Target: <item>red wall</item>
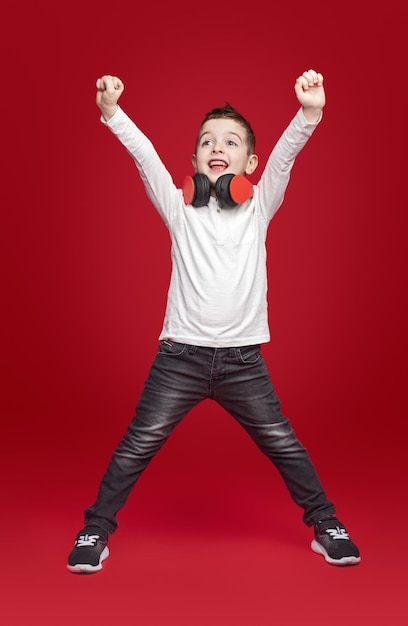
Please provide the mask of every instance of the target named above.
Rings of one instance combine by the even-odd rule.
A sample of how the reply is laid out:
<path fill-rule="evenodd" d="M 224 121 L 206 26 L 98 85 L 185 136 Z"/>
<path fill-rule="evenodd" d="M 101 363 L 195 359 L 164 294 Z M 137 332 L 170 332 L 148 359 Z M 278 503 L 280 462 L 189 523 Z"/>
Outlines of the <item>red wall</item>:
<path fill-rule="evenodd" d="M 67 470 L 67 490 L 76 473 L 92 472 L 91 494 L 110 453 L 128 424 L 155 351 L 164 311 L 170 269 L 168 233 L 148 201 L 131 160 L 120 145 L 100 123 L 95 102 L 95 79 L 103 73 L 116 73 L 127 87 L 120 103 L 154 143 L 178 184 L 188 172 L 197 126 L 206 111 L 228 100 L 248 118 L 256 131 L 261 169 L 276 140 L 298 108 L 292 86 L 297 75 L 312 66 L 325 74 L 327 105 L 322 123 L 296 163 L 283 207 L 271 224 L 268 240 L 272 342 L 263 349 L 286 414 L 307 444 L 330 485 L 337 486 L 339 466 L 350 480 L 356 471 L 374 472 L 387 461 L 389 474 L 400 475 L 398 452 L 403 451 L 407 408 L 406 382 L 407 314 L 406 246 L 407 210 L 405 185 L 406 135 L 401 15 L 398 6 L 381 16 L 372 8 L 356 16 L 351 4 L 333 19 L 330 8 L 306 11 L 302 6 L 251 6 L 244 11 L 221 6 L 192 10 L 189 3 L 154 3 L 139 10 L 132 5 L 90 7 L 74 2 L 59 12 L 50 5 L 9 8 L 9 23 L 3 34 L 2 129 L 2 219 L 0 252 L 3 272 L 2 415 L 6 443 L 2 463 L 15 468 L 16 481 L 30 473 Z M 217 406 L 205 403 L 176 435 L 166 462 L 169 473 L 178 472 L 189 455 L 185 443 L 193 441 L 204 457 L 208 447 L 221 445 L 213 479 L 252 447 Z M 265 471 L 254 451 L 253 473 Z M 385 50 L 382 37 L 392 29 L 393 35 Z"/>

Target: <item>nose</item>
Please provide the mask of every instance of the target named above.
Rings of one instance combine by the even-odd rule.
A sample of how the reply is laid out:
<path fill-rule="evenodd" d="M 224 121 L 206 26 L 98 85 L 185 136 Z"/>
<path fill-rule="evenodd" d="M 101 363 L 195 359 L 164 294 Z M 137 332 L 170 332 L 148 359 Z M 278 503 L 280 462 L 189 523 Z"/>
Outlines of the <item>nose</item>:
<path fill-rule="evenodd" d="M 222 143 L 218 142 L 214 143 L 214 144 L 212 152 L 215 153 L 221 153 L 223 152 L 223 148 Z"/>

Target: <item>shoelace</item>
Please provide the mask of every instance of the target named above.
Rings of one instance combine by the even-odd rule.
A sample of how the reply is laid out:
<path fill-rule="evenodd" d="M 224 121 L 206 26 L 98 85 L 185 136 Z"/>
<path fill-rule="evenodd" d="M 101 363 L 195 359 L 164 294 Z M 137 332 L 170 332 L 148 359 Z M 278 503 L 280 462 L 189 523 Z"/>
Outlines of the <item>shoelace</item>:
<path fill-rule="evenodd" d="M 84 535 L 80 535 L 77 540 L 77 547 L 81 547 L 90 546 L 94 547 L 96 543 L 100 537 L 100 535 L 94 535 L 86 534 Z"/>
<path fill-rule="evenodd" d="M 333 540 L 350 540 L 349 535 L 346 530 L 345 528 L 337 527 L 336 528 L 332 528 L 326 529 L 326 533 L 330 535 Z"/>

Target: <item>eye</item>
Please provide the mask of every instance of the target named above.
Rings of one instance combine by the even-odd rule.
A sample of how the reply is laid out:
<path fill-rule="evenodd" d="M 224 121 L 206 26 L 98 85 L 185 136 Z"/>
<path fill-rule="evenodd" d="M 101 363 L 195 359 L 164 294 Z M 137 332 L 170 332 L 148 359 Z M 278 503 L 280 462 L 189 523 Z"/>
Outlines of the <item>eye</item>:
<path fill-rule="evenodd" d="M 226 142 L 228 146 L 236 146 L 238 145 L 237 142 L 231 139 L 230 140 L 226 140 L 228 141 Z"/>
<path fill-rule="evenodd" d="M 209 139 L 205 140 L 204 140 L 201 145 L 204 146 L 211 146 L 213 143 L 213 141 Z"/>

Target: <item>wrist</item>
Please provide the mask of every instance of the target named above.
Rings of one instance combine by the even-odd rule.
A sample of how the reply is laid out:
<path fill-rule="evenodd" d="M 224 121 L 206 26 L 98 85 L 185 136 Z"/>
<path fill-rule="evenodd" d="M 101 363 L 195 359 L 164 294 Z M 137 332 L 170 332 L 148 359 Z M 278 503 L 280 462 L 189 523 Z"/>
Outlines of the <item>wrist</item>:
<path fill-rule="evenodd" d="M 100 105 L 100 109 L 103 117 L 105 121 L 109 121 L 110 117 L 111 119 L 118 109 L 118 104 L 113 104 L 115 105 Z"/>
<path fill-rule="evenodd" d="M 322 113 L 323 107 L 307 107 L 303 106 L 303 113 L 306 120 L 310 123 L 316 123 L 320 120 Z"/>

